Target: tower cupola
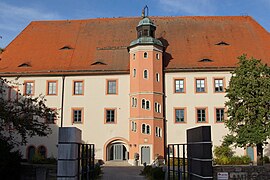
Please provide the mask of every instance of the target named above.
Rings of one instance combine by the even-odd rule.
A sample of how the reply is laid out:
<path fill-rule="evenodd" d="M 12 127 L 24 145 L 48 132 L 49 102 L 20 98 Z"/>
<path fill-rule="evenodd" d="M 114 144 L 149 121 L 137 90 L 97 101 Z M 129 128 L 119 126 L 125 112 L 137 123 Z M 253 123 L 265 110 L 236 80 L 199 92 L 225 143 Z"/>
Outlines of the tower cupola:
<path fill-rule="evenodd" d="M 161 41 L 155 38 L 155 33 L 156 27 L 154 23 L 148 16 L 148 8 L 149 7 L 145 6 L 142 12 L 142 18 L 139 22 L 136 28 L 137 32 L 137 39 L 132 41 L 128 49 L 137 45 L 157 45 L 163 47 L 163 45 Z"/>

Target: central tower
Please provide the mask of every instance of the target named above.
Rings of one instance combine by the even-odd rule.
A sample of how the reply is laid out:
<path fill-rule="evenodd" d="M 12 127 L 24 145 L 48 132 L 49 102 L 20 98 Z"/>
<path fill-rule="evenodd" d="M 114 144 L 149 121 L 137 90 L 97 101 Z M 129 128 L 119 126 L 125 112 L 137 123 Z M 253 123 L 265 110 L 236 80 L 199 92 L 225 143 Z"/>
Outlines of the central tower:
<path fill-rule="evenodd" d="M 145 163 L 149 164 L 152 163 L 156 156 L 160 155 L 164 156 L 164 144 L 163 129 L 164 131 L 163 99 L 164 94 L 163 91 L 163 62 L 162 58 L 163 50 L 163 45 L 161 41 L 155 38 L 155 33 L 156 27 L 154 23 L 143 11 L 143 15 L 137 27 L 137 39 L 131 42 L 128 48 L 130 55 L 130 120 L 129 118 L 130 126 L 130 157 L 130 161 L 133 162 L 137 153 L 139 156 L 139 163 L 141 164 Z"/>

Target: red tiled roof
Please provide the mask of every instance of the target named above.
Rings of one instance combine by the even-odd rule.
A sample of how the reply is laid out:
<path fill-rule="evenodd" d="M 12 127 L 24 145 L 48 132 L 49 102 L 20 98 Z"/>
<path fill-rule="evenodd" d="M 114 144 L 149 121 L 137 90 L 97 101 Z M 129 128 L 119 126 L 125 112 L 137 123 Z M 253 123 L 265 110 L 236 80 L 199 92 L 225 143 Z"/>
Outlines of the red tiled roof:
<path fill-rule="evenodd" d="M 111 73 L 128 73 L 129 67 L 129 55 L 127 48 L 132 40 L 136 39 L 136 27 L 141 18 L 132 17 L 130 18 L 105 18 L 81 20 L 49 21 L 39 21 L 30 23 L 6 48 L 4 52 L 0 55 L 0 74 L 56 74 Z M 215 69 L 236 67 L 237 57 L 245 53 L 256 58 L 261 59 L 265 62 L 270 62 L 270 37 L 268 32 L 249 16 L 221 17 L 216 17 L 150 17 L 157 26 L 156 37 L 161 40 L 166 47 L 164 56 L 165 68 L 168 71 L 183 69 Z M 203 59 L 209 59 L 213 62 L 198 62 Z M 23 64 L 28 64 L 28 67 L 17 67 Z M 223 45 L 226 43 L 230 45 Z"/>

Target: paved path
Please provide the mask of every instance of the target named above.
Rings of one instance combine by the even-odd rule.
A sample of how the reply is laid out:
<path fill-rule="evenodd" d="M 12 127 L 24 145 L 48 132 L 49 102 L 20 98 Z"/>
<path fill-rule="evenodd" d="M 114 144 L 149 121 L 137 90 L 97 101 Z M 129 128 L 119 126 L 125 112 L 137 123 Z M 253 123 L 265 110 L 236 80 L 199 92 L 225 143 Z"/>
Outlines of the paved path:
<path fill-rule="evenodd" d="M 114 161 L 107 161 L 109 162 L 105 162 L 104 166 L 102 167 L 102 171 L 103 173 L 101 179 L 102 180 L 145 180 L 145 177 L 140 175 L 140 173 L 143 168 L 144 167 L 138 167 L 132 166 L 125 161 L 116 162 Z"/>

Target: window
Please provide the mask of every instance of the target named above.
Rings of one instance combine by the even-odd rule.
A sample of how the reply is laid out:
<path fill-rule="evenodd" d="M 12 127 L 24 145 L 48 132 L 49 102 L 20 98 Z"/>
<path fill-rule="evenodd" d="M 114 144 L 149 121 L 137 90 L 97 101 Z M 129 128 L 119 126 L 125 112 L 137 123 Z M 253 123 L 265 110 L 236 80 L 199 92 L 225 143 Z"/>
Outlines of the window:
<path fill-rule="evenodd" d="M 181 108 L 177 109 L 175 109 L 175 123 L 181 123 L 186 122 L 185 116 L 186 118 L 185 113 L 185 109 L 183 108 L 179 109 Z"/>
<path fill-rule="evenodd" d="M 149 110 L 150 110 L 150 101 L 147 100 L 146 103 L 146 109 Z"/>
<path fill-rule="evenodd" d="M 161 128 L 160 127 L 156 127 L 155 130 L 155 136 L 157 137 L 161 137 Z"/>
<path fill-rule="evenodd" d="M 150 101 L 148 100 L 142 99 L 142 109 L 150 110 Z"/>
<path fill-rule="evenodd" d="M 74 81 L 73 84 L 73 95 L 83 95 L 83 81 Z"/>
<path fill-rule="evenodd" d="M 116 121 L 116 116 L 115 111 L 117 110 L 113 109 L 107 109 L 105 110 L 106 112 L 106 117 L 105 122 L 108 123 L 115 123 Z"/>
<path fill-rule="evenodd" d="M 142 124 L 142 133 L 144 134 L 148 134 L 152 133 L 150 132 L 151 130 L 150 129 L 150 125 L 144 124 Z"/>
<path fill-rule="evenodd" d="M 143 75 L 144 79 L 148 79 L 148 70 L 144 70 Z"/>
<path fill-rule="evenodd" d="M 57 81 L 47 81 L 47 95 L 57 95 Z"/>
<path fill-rule="evenodd" d="M 38 149 L 38 153 L 44 158 L 46 158 L 47 152 L 46 147 L 44 146 L 39 146 Z"/>
<path fill-rule="evenodd" d="M 19 91 L 19 90 L 18 86 L 9 86 L 8 89 L 8 101 L 18 101 Z"/>
<path fill-rule="evenodd" d="M 158 53 L 156 53 L 156 58 L 158 61 L 160 57 Z"/>
<path fill-rule="evenodd" d="M 136 56 L 136 54 L 133 54 L 133 60 L 135 60 Z"/>
<path fill-rule="evenodd" d="M 52 124 L 54 124 L 56 119 L 56 115 L 55 112 L 51 112 L 49 113 L 48 114 L 47 119 L 47 123 Z M 52 110 L 54 110 L 53 108 Z"/>
<path fill-rule="evenodd" d="M 73 112 L 73 123 L 82 123 L 83 117 L 82 118 L 83 114 L 83 110 L 81 109 L 74 109 L 72 110 Z"/>
<path fill-rule="evenodd" d="M 144 58 L 148 58 L 148 53 L 146 52 L 144 52 Z"/>
<path fill-rule="evenodd" d="M 155 112 L 160 113 L 161 113 L 161 105 L 159 103 L 155 102 Z"/>
<path fill-rule="evenodd" d="M 159 73 L 156 73 L 156 81 L 159 82 L 160 80 L 160 78 Z"/>
<path fill-rule="evenodd" d="M 225 79 L 214 79 L 214 92 L 224 92 L 224 82 L 223 84 L 224 80 Z"/>
<path fill-rule="evenodd" d="M 29 146 L 27 149 L 27 158 L 30 162 L 31 161 L 36 151 L 36 148 L 33 146 Z"/>
<path fill-rule="evenodd" d="M 132 120 L 131 129 L 132 131 L 136 132 L 137 130 L 137 123 L 133 121 Z"/>
<path fill-rule="evenodd" d="M 215 112 L 216 118 L 215 116 L 216 122 L 223 122 L 224 120 L 224 108 L 217 108 L 216 107 Z"/>
<path fill-rule="evenodd" d="M 145 103 L 145 99 L 142 99 L 142 109 L 145 109 L 146 105 Z"/>
<path fill-rule="evenodd" d="M 207 122 L 207 117 L 206 110 L 208 109 L 204 108 L 197 108 L 196 111 L 196 115 L 197 121 L 198 123 L 203 122 Z"/>
<path fill-rule="evenodd" d="M 133 69 L 133 77 L 136 77 L 136 69 Z"/>
<path fill-rule="evenodd" d="M 175 93 L 184 93 L 185 91 L 185 79 L 177 79 L 173 80 L 176 82 L 174 82 L 175 86 Z"/>
<path fill-rule="evenodd" d="M 117 80 L 107 80 L 107 94 L 117 94 Z"/>
<path fill-rule="evenodd" d="M 24 82 L 24 84 L 25 92 L 24 90 L 25 95 L 34 95 L 34 81 L 28 81 Z"/>
<path fill-rule="evenodd" d="M 199 93 L 206 92 L 206 79 L 196 79 L 196 92 Z"/>
<path fill-rule="evenodd" d="M 137 98 L 133 97 L 132 98 L 132 107 L 137 107 Z"/>

